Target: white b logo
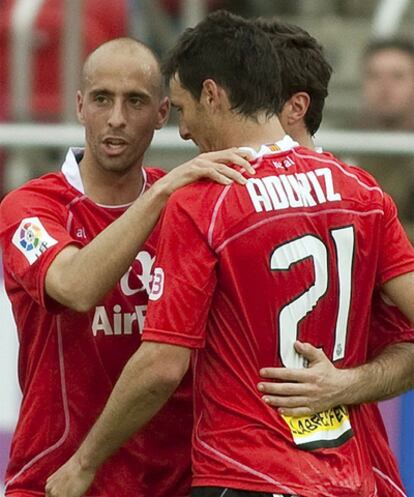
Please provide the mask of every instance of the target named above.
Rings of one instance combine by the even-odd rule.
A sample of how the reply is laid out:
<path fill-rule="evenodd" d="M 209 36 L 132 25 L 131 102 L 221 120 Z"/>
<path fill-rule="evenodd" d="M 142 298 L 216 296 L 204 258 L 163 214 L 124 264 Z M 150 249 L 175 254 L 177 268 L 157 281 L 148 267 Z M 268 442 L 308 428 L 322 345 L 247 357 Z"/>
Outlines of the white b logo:
<path fill-rule="evenodd" d="M 156 267 L 154 271 L 152 287 L 151 293 L 149 297 L 150 300 L 155 301 L 162 297 L 164 285 L 164 273 L 162 268 L 160 267 Z"/>
<path fill-rule="evenodd" d="M 130 296 L 135 294 L 141 291 L 145 290 L 149 296 L 151 289 L 152 273 L 152 268 L 154 263 L 155 257 L 151 257 L 150 253 L 146 251 L 142 251 L 137 254 L 136 259 L 140 264 L 142 273 L 140 274 L 135 271 L 133 267 L 130 267 L 120 281 L 120 286 L 122 291 L 126 296 Z M 139 287 L 136 286 L 134 287 L 130 285 L 130 275 L 131 271 L 139 279 L 142 285 Z"/>

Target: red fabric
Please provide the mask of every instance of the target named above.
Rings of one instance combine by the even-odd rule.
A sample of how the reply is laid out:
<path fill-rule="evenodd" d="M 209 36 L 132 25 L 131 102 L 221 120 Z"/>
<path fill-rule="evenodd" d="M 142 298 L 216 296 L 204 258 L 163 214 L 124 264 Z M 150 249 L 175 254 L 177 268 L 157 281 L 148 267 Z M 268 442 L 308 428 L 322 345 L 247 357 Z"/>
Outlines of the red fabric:
<path fill-rule="evenodd" d="M 400 477 L 396 459 L 390 448 L 384 424 L 377 404 L 373 403 L 354 407 L 351 411 L 351 417 L 354 429 L 357 437 L 369 450 L 370 457 L 376 484 L 378 497 L 403 497 L 406 493 L 405 489 Z"/>
<path fill-rule="evenodd" d="M 188 186 L 174 194 L 166 209 L 158 248 L 154 282 L 143 338 L 198 349 L 194 354 L 195 394 L 195 427 L 193 437 L 193 485 L 207 485 L 321 497 L 374 496 L 374 481 L 367 449 L 353 436 L 337 447 L 304 451 L 295 447 L 288 426 L 278 413 L 264 404 L 256 388 L 259 369 L 270 364 L 291 366 L 295 358 L 290 355 L 296 335 L 293 326 L 287 327 L 284 318 L 298 326 L 297 338 L 322 348 L 341 367 L 358 365 L 367 359 L 372 294 L 375 287 L 390 278 L 414 270 L 414 251 L 395 216 L 395 207 L 370 176 L 359 169 L 347 166 L 327 154 L 321 155 L 301 148 L 261 158 L 251 187 L 229 186 L 201 183 Z M 264 178 L 281 188 L 266 190 Z M 341 321 L 345 328 L 345 341 L 336 327 Z M 351 284 L 347 284 L 348 268 Z"/>
<path fill-rule="evenodd" d="M 95 204 L 70 185 L 62 173 L 54 173 L 30 182 L 7 196 L 0 206 L 0 236 L 3 252 L 5 286 L 12 303 L 19 335 L 19 379 L 23 394 L 21 410 L 13 440 L 6 478 L 7 494 L 43 495 L 46 478 L 68 459 L 80 443 L 102 409 L 125 363 L 140 344 L 139 321 L 141 326 L 145 315 L 148 295 L 141 277 L 149 273 L 153 260 L 157 231 L 148 239 L 128 273 L 111 293 L 92 311 L 82 314 L 63 308 L 46 297 L 44 286 L 45 274 L 55 255 L 67 244 L 85 245 L 124 212 L 126 208 L 105 208 Z M 119 451 L 104 465 L 88 495 L 106 497 L 184 496 L 188 494 L 190 457 L 189 450 L 192 416 L 189 406 L 191 401 L 191 380 L 189 377 L 173 398 L 145 429 Z M 45 250 L 32 264 L 17 246 L 22 240 L 31 239 L 19 225 L 24 218 L 38 218 L 45 229 L 57 242 Z M 156 169 L 146 169 L 149 186 L 165 173 Z M 47 239 L 44 233 L 38 236 L 40 241 Z M 17 242 L 11 242 L 17 231 Z"/>
<path fill-rule="evenodd" d="M 377 487 L 378 497 L 402 497 L 406 492 L 399 473 L 397 461 L 389 446 L 386 432 L 379 409 L 375 403 L 361 405 L 352 412 L 353 425 L 357 436 L 368 447 Z M 368 352 L 369 358 L 373 358 L 387 346 L 402 342 L 410 342 L 414 340 L 414 331 L 410 323 L 395 306 L 385 300 L 379 291 L 375 291 L 373 301 L 371 331 L 369 339 Z"/>
<path fill-rule="evenodd" d="M 369 341 L 369 358 L 375 357 L 385 347 L 396 343 L 405 342 L 410 342 L 414 341 L 414 330 L 410 322 L 399 310 L 399 309 L 388 300 L 377 290 L 374 294 L 372 312 L 372 318 L 371 331 Z"/>
<path fill-rule="evenodd" d="M 33 86 L 30 111 L 36 119 L 60 118 L 63 107 L 61 80 L 62 69 L 61 64 L 61 55 L 64 24 L 64 0 L 46 0 L 43 4 L 35 23 L 34 30 L 34 40 L 31 55 Z M 82 21 L 82 48 L 81 61 L 96 47 L 109 39 L 128 35 L 128 17 L 127 0 L 89 0 L 83 4 Z M 11 119 L 11 94 L 10 69 L 12 61 L 11 52 L 11 14 L 15 5 L 15 0 L 3 0 L 0 4 L 0 57 L 2 61 L 0 73 L 0 117 L 5 116 Z"/>

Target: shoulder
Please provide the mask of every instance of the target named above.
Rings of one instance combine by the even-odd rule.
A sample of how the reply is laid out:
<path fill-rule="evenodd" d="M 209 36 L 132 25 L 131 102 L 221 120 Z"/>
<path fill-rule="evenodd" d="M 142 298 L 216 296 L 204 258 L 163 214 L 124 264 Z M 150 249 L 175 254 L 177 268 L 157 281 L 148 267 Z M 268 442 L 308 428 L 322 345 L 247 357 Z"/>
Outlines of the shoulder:
<path fill-rule="evenodd" d="M 30 181 L 7 194 L 0 204 L 0 224 L 2 225 L 16 222 L 20 218 L 35 216 L 41 213 L 50 213 L 56 216 L 62 216 L 67 209 L 66 208 L 73 198 L 77 195 L 66 182 L 61 173 L 51 173 Z"/>
<path fill-rule="evenodd" d="M 338 168 L 342 169 L 343 172 L 351 174 L 368 184 L 372 186 L 380 187 L 376 179 L 366 170 L 361 166 L 356 165 L 347 163 L 337 157 L 331 153 L 326 152 L 316 154 L 321 157 L 321 160 L 325 160 L 329 161 Z"/>
<path fill-rule="evenodd" d="M 207 181 L 200 181 L 181 188 L 172 194 L 166 206 L 164 219 L 168 219 L 170 223 L 179 222 L 184 222 L 189 223 L 206 236 L 209 231 L 212 221 L 217 215 L 223 200 L 230 189 L 235 187 L 235 185 L 226 186 Z"/>
<path fill-rule="evenodd" d="M 31 180 L 7 194 L 1 202 L 2 209 L 5 205 L 9 205 L 17 200 L 22 199 L 30 200 L 35 195 L 40 195 L 51 198 L 64 191 L 67 190 L 67 186 L 61 173 L 50 173 L 35 179 Z"/>
<path fill-rule="evenodd" d="M 352 165 L 345 162 L 332 154 L 328 152 L 319 153 L 313 151 L 312 160 L 319 168 L 329 168 L 333 177 L 344 195 L 348 194 L 349 199 L 358 200 L 362 202 L 370 202 L 381 203 L 384 197 L 384 193 L 381 187 L 375 178 L 370 173 L 359 166 Z"/>
<path fill-rule="evenodd" d="M 210 181 L 198 181 L 185 186 L 179 189 L 172 194 L 168 203 L 169 204 L 191 209 L 192 212 L 199 210 L 204 211 L 210 208 L 214 208 L 214 204 L 223 192 L 231 187 L 226 186 Z"/>

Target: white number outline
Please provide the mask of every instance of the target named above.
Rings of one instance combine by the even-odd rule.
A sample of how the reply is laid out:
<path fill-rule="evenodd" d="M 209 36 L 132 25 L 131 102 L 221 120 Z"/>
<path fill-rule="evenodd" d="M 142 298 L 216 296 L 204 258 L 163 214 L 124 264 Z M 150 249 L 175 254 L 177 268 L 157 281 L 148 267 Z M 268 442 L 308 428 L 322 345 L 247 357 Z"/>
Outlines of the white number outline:
<path fill-rule="evenodd" d="M 330 254 L 326 245 L 321 239 L 314 235 L 306 234 L 276 247 L 270 257 L 270 271 L 288 271 L 292 265 L 311 257 L 316 275 L 313 284 L 281 308 L 277 315 L 279 335 L 278 343 L 280 360 L 285 367 L 300 368 L 305 367 L 304 360 L 294 349 L 294 342 L 298 339 L 300 322 L 308 315 L 329 290 L 329 269 L 328 258 Z M 344 357 L 348 330 L 349 313 L 352 297 L 352 279 L 354 267 L 355 241 L 355 230 L 353 224 L 329 230 L 334 243 L 336 267 L 338 272 L 338 289 L 339 299 L 335 330 L 335 340 L 332 360 L 336 361 Z"/>

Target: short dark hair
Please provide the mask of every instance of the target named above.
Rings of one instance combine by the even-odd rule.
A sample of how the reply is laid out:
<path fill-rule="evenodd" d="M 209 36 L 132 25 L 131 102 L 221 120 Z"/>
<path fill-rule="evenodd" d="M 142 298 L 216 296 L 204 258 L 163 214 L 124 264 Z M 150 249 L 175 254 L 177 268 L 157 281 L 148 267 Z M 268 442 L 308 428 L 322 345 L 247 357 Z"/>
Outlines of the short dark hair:
<path fill-rule="evenodd" d="M 323 48 L 308 32 L 298 26 L 281 21 L 276 18 L 261 18 L 254 20 L 255 24 L 268 34 L 278 55 L 281 68 L 281 82 L 282 104 L 286 103 L 296 92 L 307 92 L 310 97 L 310 104 L 304 120 L 306 127 L 310 134 L 314 135 L 320 126 L 325 100 L 328 95 L 328 86 L 332 73 L 332 68 L 325 56 Z"/>
<path fill-rule="evenodd" d="M 218 10 L 209 15 L 194 28 L 187 29 L 180 37 L 177 43 L 167 56 L 161 68 L 168 83 L 177 74 L 181 85 L 189 91 L 195 99 L 200 100 L 203 82 L 210 77 L 227 91 L 232 109 L 242 115 L 254 118 L 259 112 L 265 112 L 267 116 L 276 115 L 281 109 L 280 76 L 278 58 L 268 37 L 263 31 L 247 20 L 223 10 Z"/>
<path fill-rule="evenodd" d="M 365 48 L 363 55 L 364 60 L 377 53 L 387 50 L 395 50 L 403 52 L 413 57 L 414 59 L 414 42 L 413 40 L 401 37 L 396 38 L 383 38 L 375 39 L 370 41 Z"/>

